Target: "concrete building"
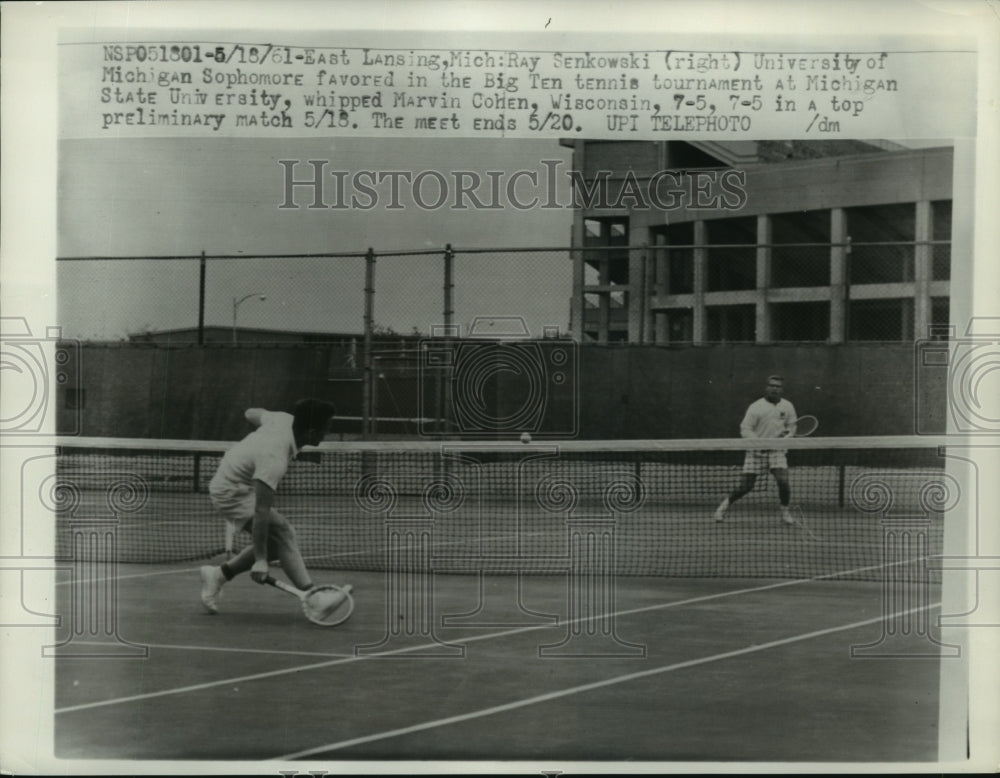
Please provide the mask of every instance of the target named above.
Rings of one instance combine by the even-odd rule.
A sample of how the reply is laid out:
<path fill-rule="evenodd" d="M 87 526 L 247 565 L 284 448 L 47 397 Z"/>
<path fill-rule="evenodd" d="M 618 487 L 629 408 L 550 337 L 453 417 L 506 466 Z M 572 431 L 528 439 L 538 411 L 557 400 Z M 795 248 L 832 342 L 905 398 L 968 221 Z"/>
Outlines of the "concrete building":
<path fill-rule="evenodd" d="M 579 342 L 679 343 L 909 341 L 926 336 L 929 326 L 948 322 L 951 268 L 951 214 L 953 152 L 950 147 L 911 150 L 885 141 L 767 142 L 625 142 L 565 141 L 573 149 L 579 202 L 573 227 L 574 264 L 571 328 Z"/>

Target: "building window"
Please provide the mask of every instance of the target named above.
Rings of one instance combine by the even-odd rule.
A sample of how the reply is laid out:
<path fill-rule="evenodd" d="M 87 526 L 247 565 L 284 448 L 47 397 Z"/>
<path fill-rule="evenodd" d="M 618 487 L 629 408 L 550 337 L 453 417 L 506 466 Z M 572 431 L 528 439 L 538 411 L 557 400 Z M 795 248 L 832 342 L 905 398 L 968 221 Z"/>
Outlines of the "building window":
<path fill-rule="evenodd" d="M 655 313 L 657 330 L 656 342 L 681 343 L 689 343 L 693 341 L 693 311 L 689 308 L 676 308 L 661 312 Z"/>
<path fill-rule="evenodd" d="M 934 243 L 932 247 L 932 280 L 950 280 L 952 225 L 952 201 L 936 201 L 931 203 L 932 215 L 932 239 Z M 938 243 L 938 241 L 948 241 L 945 243 Z"/>
<path fill-rule="evenodd" d="M 911 203 L 852 208 L 846 209 L 848 234 L 851 241 L 849 260 L 849 284 L 881 284 L 914 281 L 915 206 Z"/>
<path fill-rule="evenodd" d="M 589 218 L 584 220 L 585 245 L 589 250 L 583 252 L 584 270 L 584 329 L 587 334 L 593 333 L 596 325 L 596 340 L 601 341 L 617 338 L 621 321 L 627 322 L 627 286 L 629 282 L 628 218 Z"/>
<path fill-rule="evenodd" d="M 777 288 L 827 286 L 830 282 L 830 212 L 825 210 L 776 214 L 771 217 L 772 233 L 771 270 L 770 285 Z"/>
<path fill-rule="evenodd" d="M 825 341 L 829 339 L 829 324 L 830 310 L 829 301 L 811 302 L 778 303 L 770 305 L 772 341 Z"/>
<path fill-rule="evenodd" d="M 615 217 L 598 219 L 594 218 L 584 219 L 585 240 L 583 245 L 588 248 L 624 247 L 618 250 L 592 251 L 584 252 L 585 263 L 597 273 L 597 283 L 601 285 L 629 284 L 629 253 L 627 249 L 629 239 L 628 218 Z"/>
<path fill-rule="evenodd" d="M 913 339 L 913 298 L 854 300 L 849 303 L 849 313 L 848 339 L 852 341 L 909 341 Z"/>
<path fill-rule="evenodd" d="M 693 293 L 694 271 L 693 253 L 694 233 L 693 221 L 651 229 L 651 238 L 655 247 L 654 256 L 655 267 L 654 288 L 657 295 L 676 295 Z"/>
<path fill-rule="evenodd" d="M 756 321 L 756 305 L 741 305 L 711 306 L 706 307 L 706 342 L 751 342 L 755 341 Z"/>
<path fill-rule="evenodd" d="M 947 340 L 948 325 L 950 324 L 950 299 L 947 297 L 931 297 L 931 321 L 930 325 L 931 329 L 930 338 L 936 340 Z"/>
<path fill-rule="evenodd" d="M 751 290 L 756 288 L 756 217 L 751 217 L 716 220 L 706 222 L 708 257 L 707 280 L 707 292 L 719 291 Z"/>

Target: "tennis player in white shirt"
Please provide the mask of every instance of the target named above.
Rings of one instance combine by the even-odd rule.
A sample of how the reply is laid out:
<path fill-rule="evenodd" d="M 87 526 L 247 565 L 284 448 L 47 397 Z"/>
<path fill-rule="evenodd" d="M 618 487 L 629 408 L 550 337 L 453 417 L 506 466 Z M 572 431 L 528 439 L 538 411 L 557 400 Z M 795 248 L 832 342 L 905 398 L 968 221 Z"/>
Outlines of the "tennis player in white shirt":
<path fill-rule="evenodd" d="M 314 587 L 298 547 L 294 529 L 287 519 L 274 508 L 275 498 L 280 481 L 303 445 L 316 446 L 325 438 L 335 407 L 330 403 L 313 399 L 298 401 L 291 414 L 254 408 L 245 411 L 245 417 L 256 429 L 229 449 L 223 457 L 209 487 L 211 501 L 236 533 L 244 529 L 251 534 L 253 542 L 221 566 L 203 566 L 200 570 L 202 583 L 201 600 L 207 612 L 216 613 L 223 584 L 238 575 L 249 570 L 254 581 L 263 583 L 269 572 L 269 559 L 278 559 L 284 572 L 295 586 L 304 591 Z"/>
<path fill-rule="evenodd" d="M 796 429 L 796 413 L 793 404 L 782 397 L 784 383 L 781 376 L 773 375 L 768 377 L 764 396 L 749 406 L 741 423 L 740 432 L 742 438 L 776 438 L 794 436 Z M 765 475 L 769 472 L 774 477 L 777 487 L 782 521 L 787 524 L 798 524 L 789 512 L 790 492 L 786 451 L 771 449 L 767 450 L 751 450 L 746 452 L 740 483 L 722 502 L 715 511 L 715 521 L 722 522 L 730 506 L 752 490 L 759 475 Z"/>

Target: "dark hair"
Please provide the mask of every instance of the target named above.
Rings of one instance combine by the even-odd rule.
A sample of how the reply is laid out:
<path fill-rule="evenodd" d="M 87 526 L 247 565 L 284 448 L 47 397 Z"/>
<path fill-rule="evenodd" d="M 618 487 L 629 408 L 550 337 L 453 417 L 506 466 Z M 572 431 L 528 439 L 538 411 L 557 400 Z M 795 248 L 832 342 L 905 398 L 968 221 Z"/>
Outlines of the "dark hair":
<path fill-rule="evenodd" d="M 296 401 L 293 412 L 294 419 L 293 426 L 297 430 L 316 429 L 326 425 L 335 412 L 335 407 L 332 403 L 311 398 Z"/>
<path fill-rule="evenodd" d="M 784 383 L 784 379 L 779 375 L 775 375 L 768 376 L 768 383 L 776 381 L 777 382 Z"/>

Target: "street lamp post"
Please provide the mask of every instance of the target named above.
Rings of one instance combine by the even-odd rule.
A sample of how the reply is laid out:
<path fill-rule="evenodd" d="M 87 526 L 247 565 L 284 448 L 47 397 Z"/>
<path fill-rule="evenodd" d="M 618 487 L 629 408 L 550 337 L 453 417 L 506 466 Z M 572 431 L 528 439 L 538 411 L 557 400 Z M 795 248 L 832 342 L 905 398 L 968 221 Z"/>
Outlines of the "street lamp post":
<path fill-rule="evenodd" d="M 239 299 L 233 298 L 232 336 L 232 343 L 237 344 L 237 315 L 239 306 L 244 302 L 251 298 L 256 297 L 262 301 L 266 300 L 266 295 L 259 293 L 251 293 Z"/>

